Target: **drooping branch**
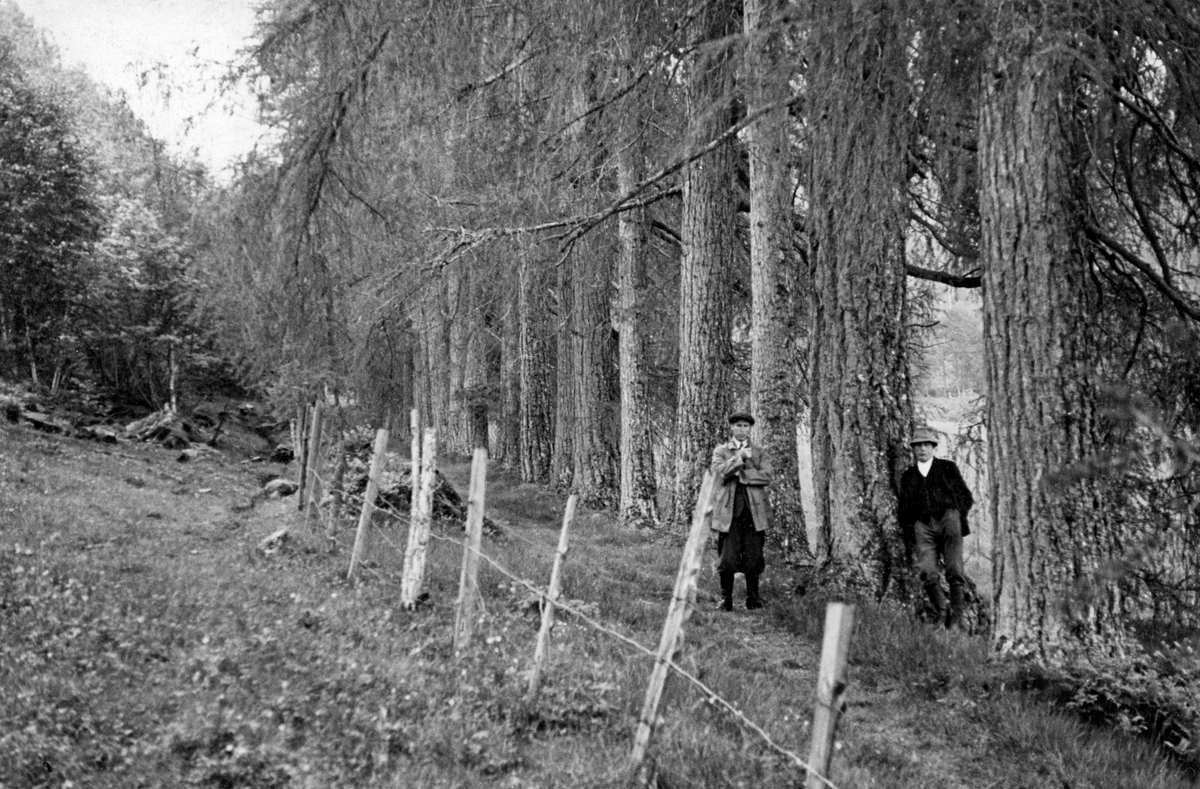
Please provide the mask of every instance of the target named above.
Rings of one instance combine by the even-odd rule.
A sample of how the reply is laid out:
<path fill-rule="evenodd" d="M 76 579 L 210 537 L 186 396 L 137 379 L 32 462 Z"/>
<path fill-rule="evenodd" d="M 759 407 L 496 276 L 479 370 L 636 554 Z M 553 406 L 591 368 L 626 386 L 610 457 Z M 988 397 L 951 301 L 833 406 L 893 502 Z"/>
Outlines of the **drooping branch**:
<path fill-rule="evenodd" d="M 314 161 L 320 162 L 318 171 L 310 181 L 304 212 L 301 222 L 302 231 L 298 237 L 293 260 L 294 267 L 299 265 L 300 249 L 309 232 L 313 218 L 319 209 L 326 185 L 332 172 L 330 154 L 339 137 L 348 116 L 351 104 L 358 95 L 365 93 L 369 86 L 369 77 L 372 67 L 382 51 L 390 35 L 391 30 L 384 30 L 365 57 L 355 68 L 352 75 L 335 95 L 328 123 L 315 134 L 295 164 Z"/>
<path fill-rule="evenodd" d="M 475 83 L 468 82 L 456 91 L 456 98 L 462 100 L 479 90 L 487 87 L 505 78 L 511 73 L 542 53 L 548 51 L 549 47 L 541 47 L 524 53 L 523 57 L 515 59 L 493 74 Z M 523 47 L 525 42 L 521 42 Z"/>
<path fill-rule="evenodd" d="M 1089 222 L 1085 230 L 1089 239 L 1109 250 L 1142 273 L 1155 287 L 1166 298 L 1176 307 L 1180 314 L 1200 323 L 1200 310 L 1182 294 L 1170 285 L 1152 265 L 1095 224 Z"/>
<path fill-rule="evenodd" d="M 910 196 L 916 204 L 920 210 L 909 210 L 910 219 L 926 229 L 937 243 L 948 252 L 956 257 L 966 260 L 975 260 L 978 256 L 977 251 L 968 248 L 951 239 L 943 228 L 938 226 L 928 215 L 920 198 L 910 192 Z"/>
<path fill-rule="evenodd" d="M 629 201 L 646 189 L 680 170 L 687 165 L 703 157 L 739 134 L 742 130 L 770 112 L 780 108 L 790 106 L 797 100 L 792 97 L 787 99 L 767 104 L 746 115 L 742 119 L 708 142 L 690 151 L 653 174 L 634 185 L 622 195 L 610 203 L 608 207 L 585 217 L 572 232 L 565 237 L 561 244 L 561 253 L 565 256 L 570 250 L 574 243 L 604 221 L 634 206 Z"/>

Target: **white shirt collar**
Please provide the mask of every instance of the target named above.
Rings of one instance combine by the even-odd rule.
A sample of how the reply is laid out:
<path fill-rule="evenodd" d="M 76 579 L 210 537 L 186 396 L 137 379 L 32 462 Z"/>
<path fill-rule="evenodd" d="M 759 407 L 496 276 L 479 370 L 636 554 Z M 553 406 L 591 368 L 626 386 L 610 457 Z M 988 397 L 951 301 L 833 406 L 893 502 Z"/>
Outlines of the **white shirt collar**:
<path fill-rule="evenodd" d="M 927 476 L 930 470 L 932 465 L 933 460 L 932 457 L 929 461 L 923 462 L 917 462 L 917 466 L 918 470 L 922 476 Z"/>

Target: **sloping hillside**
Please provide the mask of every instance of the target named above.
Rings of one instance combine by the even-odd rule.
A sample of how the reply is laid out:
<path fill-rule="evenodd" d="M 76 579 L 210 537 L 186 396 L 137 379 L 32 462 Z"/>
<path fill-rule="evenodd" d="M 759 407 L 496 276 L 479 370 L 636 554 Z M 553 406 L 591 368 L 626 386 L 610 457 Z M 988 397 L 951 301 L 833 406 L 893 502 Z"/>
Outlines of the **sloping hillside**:
<path fill-rule="evenodd" d="M 410 614 L 398 606 L 403 519 L 384 519 L 373 533 L 363 583 L 353 588 L 344 581 L 352 523 L 337 523 L 334 545 L 300 527 L 294 498 L 263 499 L 262 482 L 286 469 L 215 451 L 180 464 L 177 453 L 146 445 L 96 443 L 0 424 L 0 709 L 0 787 L 537 787 L 626 786 L 631 779 L 626 763 L 651 661 L 640 647 L 656 645 L 678 561 L 679 541 L 619 529 L 603 514 L 584 512 L 576 520 L 564 595 L 582 616 L 564 615 L 555 630 L 544 691 L 533 701 L 524 692 L 538 624 L 525 583 L 545 584 L 563 505 L 561 497 L 494 472 L 488 484 L 488 510 L 504 534 L 486 541 L 481 581 L 487 614 L 470 650 L 456 658 L 450 646 L 460 555 L 456 524 L 435 525 L 425 604 Z M 1018 668 L 990 664 L 979 640 L 931 629 L 905 613 L 863 605 L 851 652 L 849 708 L 841 721 L 832 784 L 843 787 L 1183 787 L 1189 778 L 1144 744 L 1080 724 L 1018 689 L 1024 676 Z M 686 682 L 672 679 L 652 752 L 659 786 L 794 787 L 804 779 L 788 752 L 806 759 L 824 607 L 821 591 L 795 596 L 796 577 L 776 560 L 765 577 L 766 611 L 716 612 L 712 563 L 706 561 L 700 604 L 688 630 L 681 663 L 769 737 L 769 741 Z M 258 551 L 261 539 L 289 524 L 294 537 L 276 552 Z M 467 468 L 452 464 L 443 469 L 464 490 Z"/>

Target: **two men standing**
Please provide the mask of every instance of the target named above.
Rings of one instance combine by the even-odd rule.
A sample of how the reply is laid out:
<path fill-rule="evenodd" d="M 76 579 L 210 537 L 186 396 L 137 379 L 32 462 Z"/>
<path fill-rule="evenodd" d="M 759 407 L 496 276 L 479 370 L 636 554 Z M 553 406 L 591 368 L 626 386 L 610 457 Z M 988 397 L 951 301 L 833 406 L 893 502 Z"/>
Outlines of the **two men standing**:
<path fill-rule="evenodd" d="M 917 427 L 910 442 L 915 463 L 901 475 L 898 520 L 906 541 L 915 546 L 915 561 L 922 583 L 940 621 L 950 628 L 960 627 L 963 612 L 965 581 L 963 561 L 963 538 L 969 534 L 967 514 L 975 501 L 955 462 L 934 457 L 939 435 L 931 427 Z M 754 417 L 742 411 L 729 416 L 731 439 L 715 447 L 710 466 L 718 482 L 713 492 L 711 528 L 717 532 L 718 570 L 721 587 L 720 610 L 732 610 L 735 573 L 745 574 L 748 609 L 762 608 L 758 582 L 765 565 L 763 551 L 770 515 L 765 489 L 771 482 L 770 465 L 763 449 L 749 440 Z M 943 565 L 950 592 L 948 602 L 942 588 L 939 564 Z"/>
<path fill-rule="evenodd" d="M 934 450 L 938 442 L 937 433 L 931 428 L 922 426 L 916 429 L 910 442 L 916 462 L 901 475 L 899 497 L 899 523 L 906 540 L 915 546 L 915 562 L 927 595 L 939 618 L 949 629 L 961 626 L 964 599 L 963 538 L 969 534 L 967 514 L 974 500 L 956 464 L 951 461 L 934 457 Z M 950 591 L 949 606 L 942 588 L 939 560 L 944 564 L 946 579 Z"/>

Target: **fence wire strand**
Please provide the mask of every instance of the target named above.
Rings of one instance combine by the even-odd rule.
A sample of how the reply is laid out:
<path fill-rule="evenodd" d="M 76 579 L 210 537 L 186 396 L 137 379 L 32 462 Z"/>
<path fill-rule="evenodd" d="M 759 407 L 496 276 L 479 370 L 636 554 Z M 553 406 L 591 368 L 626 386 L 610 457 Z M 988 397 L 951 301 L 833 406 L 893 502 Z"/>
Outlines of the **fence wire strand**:
<path fill-rule="evenodd" d="M 767 748 L 810 775 L 814 772 L 806 761 L 797 754 L 777 743 L 770 734 L 696 676 L 680 665 L 671 657 L 666 660 L 669 668 L 701 692 L 706 703 L 722 709 L 763 741 Z M 555 607 L 576 617 L 594 629 L 619 641 L 651 659 L 657 658 L 657 651 L 606 625 L 578 608 L 560 600 L 554 603 Z M 481 549 L 478 555 L 503 576 L 520 585 L 539 597 L 543 606 L 548 603 L 548 590 L 539 587 L 529 580 L 519 577 Z M 315 502 L 317 506 L 317 522 L 326 538 L 341 548 L 347 544 L 337 539 L 324 511 L 319 502 Z M 361 509 L 365 502 L 365 497 L 342 489 L 341 502 L 343 509 L 349 503 L 358 503 L 361 518 Z M 463 551 L 471 549 L 464 541 L 430 531 L 430 537 L 441 542 L 459 546 Z M 378 498 L 372 509 L 401 521 L 403 513 L 391 505 L 379 506 Z M 540 549 L 547 549 L 548 545 L 531 540 L 508 529 L 504 534 L 505 538 L 514 537 L 524 544 Z M 386 585 L 393 582 L 360 560 L 358 566 Z M 378 537 L 394 549 L 400 549 L 399 544 L 378 528 L 372 529 Z M 322 486 L 323 496 L 331 494 L 324 477 L 315 472 L 314 477 Z M 813 775 L 830 789 L 839 789 L 830 779 L 821 775 Z M 596 574 L 595 568 L 588 567 L 588 572 Z M 314 502 L 306 501 L 305 506 L 311 506 Z M 617 579 L 601 573 L 602 577 Z"/>

